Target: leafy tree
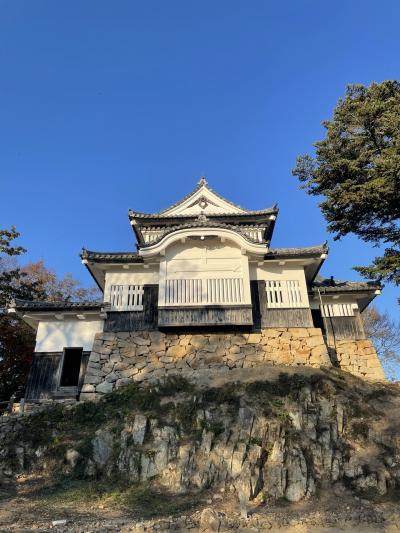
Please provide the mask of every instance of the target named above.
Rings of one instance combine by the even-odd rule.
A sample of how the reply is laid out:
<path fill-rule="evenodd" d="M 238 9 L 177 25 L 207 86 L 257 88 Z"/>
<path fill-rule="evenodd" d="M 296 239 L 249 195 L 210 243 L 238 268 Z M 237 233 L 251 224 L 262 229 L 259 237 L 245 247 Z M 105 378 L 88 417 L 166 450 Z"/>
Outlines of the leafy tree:
<path fill-rule="evenodd" d="M 54 272 L 46 268 L 43 262 L 30 263 L 24 267 L 18 266 L 17 258 L 27 251 L 20 246 L 15 246 L 14 242 L 20 235 L 13 226 L 10 230 L 0 230 L 0 402 L 9 399 L 11 395 L 22 389 L 25 384 L 34 348 L 35 334 L 31 328 L 16 315 L 7 313 L 7 307 L 14 298 L 33 300 L 67 301 L 71 300 L 76 301 L 91 300 L 98 296 L 98 290 L 92 288 L 88 289 L 80 287 L 78 282 L 70 273 L 59 280 Z"/>
<path fill-rule="evenodd" d="M 29 263 L 20 270 L 24 276 L 24 280 L 34 285 L 45 295 L 45 299 L 49 301 L 90 301 L 100 297 L 98 288 L 84 288 L 80 286 L 79 281 L 74 278 L 71 274 L 67 274 L 61 279 L 57 278 L 56 273 L 45 266 L 43 260 Z"/>
<path fill-rule="evenodd" d="M 385 81 L 381 83 L 373 83 L 368 87 L 361 85 L 348 85 L 344 99 L 338 100 L 332 120 L 323 122 L 326 132 L 325 139 L 315 143 L 315 157 L 304 155 L 298 157 L 296 166 L 293 171 L 309 194 L 324 197 L 320 205 L 323 214 L 328 223 L 328 230 L 335 234 L 336 240 L 352 232 L 365 241 L 384 248 L 383 255 L 376 257 L 372 264 L 354 268 L 369 279 L 387 280 L 400 285 L 400 83 L 396 81 Z"/>
<path fill-rule="evenodd" d="M 398 372 L 400 361 L 400 322 L 396 322 L 390 318 L 387 313 L 381 314 L 376 307 L 367 307 L 362 316 L 366 333 L 368 337 L 372 340 L 386 372 L 389 377 L 400 379 L 396 374 L 396 370 Z"/>
<path fill-rule="evenodd" d="M 44 296 L 37 284 L 32 280 L 27 280 L 25 276 L 17 264 L 15 260 L 11 260 L 27 251 L 21 246 L 14 246 L 13 241 L 20 236 L 15 227 L 11 227 L 11 230 L 0 230 L 0 310 L 4 311 L 13 298 L 32 299 L 38 299 Z"/>
<path fill-rule="evenodd" d="M 10 230 L 0 230 L 0 268 L 0 401 L 7 400 L 22 385 L 28 371 L 34 346 L 34 333 L 18 316 L 7 314 L 7 307 L 13 298 L 33 299 L 43 295 L 39 293 L 34 283 L 25 283 L 24 277 L 15 261 L 9 260 L 24 253 L 25 249 L 20 246 L 14 246 L 13 241 L 20 235 L 13 226 Z"/>

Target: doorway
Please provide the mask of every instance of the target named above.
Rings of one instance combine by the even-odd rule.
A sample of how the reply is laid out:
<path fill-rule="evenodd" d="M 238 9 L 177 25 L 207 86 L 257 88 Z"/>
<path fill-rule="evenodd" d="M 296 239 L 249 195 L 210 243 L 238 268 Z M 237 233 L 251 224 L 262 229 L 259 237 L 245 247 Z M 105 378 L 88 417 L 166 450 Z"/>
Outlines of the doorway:
<path fill-rule="evenodd" d="M 78 387 L 80 372 L 81 364 L 82 360 L 83 348 L 64 348 L 63 362 L 60 380 L 60 387 Z"/>

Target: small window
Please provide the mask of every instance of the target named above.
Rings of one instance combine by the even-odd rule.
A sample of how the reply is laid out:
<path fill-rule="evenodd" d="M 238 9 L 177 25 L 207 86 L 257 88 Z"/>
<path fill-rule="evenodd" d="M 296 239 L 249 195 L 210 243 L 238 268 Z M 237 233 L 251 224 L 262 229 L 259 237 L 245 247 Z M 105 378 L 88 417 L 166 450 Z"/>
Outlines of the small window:
<path fill-rule="evenodd" d="M 78 386 L 80 371 L 82 356 L 83 348 L 64 348 L 64 352 L 63 363 L 60 382 L 60 387 L 76 387 Z"/>
<path fill-rule="evenodd" d="M 111 285 L 110 290 L 110 299 L 111 309 L 121 311 L 143 311 L 143 299 L 144 289 L 143 285 Z"/>

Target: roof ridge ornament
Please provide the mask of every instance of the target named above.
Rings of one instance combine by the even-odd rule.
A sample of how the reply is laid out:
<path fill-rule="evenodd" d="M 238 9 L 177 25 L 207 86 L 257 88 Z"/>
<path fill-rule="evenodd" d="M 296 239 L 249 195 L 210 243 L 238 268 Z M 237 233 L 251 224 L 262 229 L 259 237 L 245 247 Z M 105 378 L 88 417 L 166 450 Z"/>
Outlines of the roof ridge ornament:
<path fill-rule="evenodd" d="M 207 180 L 206 180 L 205 176 L 201 176 L 198 182 L 198 185 L 201 186 L 207 186 L 208 184 Z"/>
<path fill-rule="evenodd" d="M 208 221 L 208 217 L 205 215 L 203 211 L 198 215 L 197 220 L 200 222 L 206 222 Z"/>

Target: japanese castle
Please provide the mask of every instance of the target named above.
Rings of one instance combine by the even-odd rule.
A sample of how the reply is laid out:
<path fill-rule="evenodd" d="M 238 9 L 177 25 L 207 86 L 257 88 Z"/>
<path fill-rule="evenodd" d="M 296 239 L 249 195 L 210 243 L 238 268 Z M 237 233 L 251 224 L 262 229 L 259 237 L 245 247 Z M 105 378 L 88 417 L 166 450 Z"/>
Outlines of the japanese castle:
<path fill-rule="evenodd" d="M 221 369 L 244 368 L 260 364 L 337 365 L 366 378 L 383 379 L 383 373 L 373 347 L 366 338 L 360 314 L 381 290 L 375 283 L 339 281 L 321 278 L 318 273 L 328 254 L 327 244 L 301 248 L 274 248 L 270 246 L 278 214 L 277 205 L 256 211 L 245 209 L 229 201 L 211 189 L 202 177 L 195 189 L 180 201 L 158 213 L 143 213 L 129 210 L 128 218 L 137 241 L 137 251 L 117 252 L 99 252 L 82 249 L 81 260 L 104 295 L 102 302 L 39 302 L 15 301 L 10 311 L 18 313 L 36 332 L 36 344 L 33 362 L 26 389 L 26 401 L 89 396 L 105 393 L 134 380 L 161 379 L 163 375 L 175 372 L 195 372 L 197 368 Z"/>

